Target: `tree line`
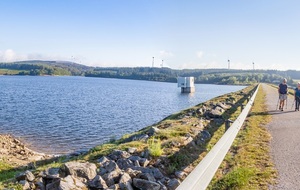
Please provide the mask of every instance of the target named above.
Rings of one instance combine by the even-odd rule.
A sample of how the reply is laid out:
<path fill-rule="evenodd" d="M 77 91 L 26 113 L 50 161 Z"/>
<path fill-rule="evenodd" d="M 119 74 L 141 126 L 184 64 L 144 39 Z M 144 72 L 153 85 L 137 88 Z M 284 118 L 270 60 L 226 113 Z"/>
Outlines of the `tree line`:
<path fill-rule="evenodd" d="M 279 83 L 283 78 L 287 78 L 289 84 L 293 84 L 293 79 L 300 78 L 300 71 L 292 70 L 285 71 L 269 70 L 239 70 L 217 69 L 187 69 L 179 70 L 167 68 L 143 67 L 122 67 L 124 68 L 116 67 L 90 67 L 70 62 L 44 61 L 24 61 L 22 62 L 4 63 L 0 63 L 0 70 L 3 69 L 14 70 L 17 75 L 57 75 L 80 76 L 93 77 L 112 78 L 155 81 L 168 82 L 177 82 L 177 77 L 186 77 L 191 76 L 195 77 L 195 83 L 224 84 L 241 85 L 245 85 L 260 82 L 275 83 Z M 9 72 L 5 73 L 9 75 Z"/>

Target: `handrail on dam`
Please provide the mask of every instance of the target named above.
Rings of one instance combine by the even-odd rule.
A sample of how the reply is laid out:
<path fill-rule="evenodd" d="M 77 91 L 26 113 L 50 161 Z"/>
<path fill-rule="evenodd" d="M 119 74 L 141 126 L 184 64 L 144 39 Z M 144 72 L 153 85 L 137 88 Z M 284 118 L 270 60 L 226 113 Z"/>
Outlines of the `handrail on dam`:
<path fill-rule="evenodd" d="M 203 159 L 196 167 L 187 177 L 175 190 L 205 190 L 209 184 L 216 172 L 232 144 L 236 136 L 248 114 L 252 106 L 257 93 L 259 88 L 259 84 L 255 91 L 247 104 L 241 113 L 238 117 L 215 145 Z"/>

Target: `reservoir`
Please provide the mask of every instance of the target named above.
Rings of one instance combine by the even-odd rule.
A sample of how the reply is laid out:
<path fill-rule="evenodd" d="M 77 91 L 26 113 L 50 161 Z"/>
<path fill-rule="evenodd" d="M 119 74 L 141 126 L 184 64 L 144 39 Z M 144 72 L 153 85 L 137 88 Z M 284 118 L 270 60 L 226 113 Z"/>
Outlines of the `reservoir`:
<path fill-rule="evenodd" d="M 35 76 L 0 76 L 0 134 L 11 134 L 19 138 L 29 145 L 30 148 L 39 152 L 59 154 L 68 153 L 82 149 L 91 148 L 102 143 L 107 141 L 112 138 L 118 138 L 125 134 L 131 133 L 145 127 L 153 124 L 174 113 L 201 103 L 217 96 L 242 89 L 245 86 L 195 84 L 196 93 L 186 94 L 181 93 L 181 89 L 177 87 L 177 83 L 170 83 L 132 80 L 98 78 L 78 77 L 57 77 Z"/>

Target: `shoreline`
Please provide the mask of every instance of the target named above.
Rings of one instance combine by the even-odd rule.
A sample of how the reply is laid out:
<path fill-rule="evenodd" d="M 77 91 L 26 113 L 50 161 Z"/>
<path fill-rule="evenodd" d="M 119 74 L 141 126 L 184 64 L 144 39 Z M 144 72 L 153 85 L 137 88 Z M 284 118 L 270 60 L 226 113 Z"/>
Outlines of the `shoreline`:
<path fill-rule="evenodd" d="M 55 156 L 53 155 L 37 152 L 29 148 L 22 142 L 17 138 L 12 135 L 8 134 L 0 134 L 0 160 L 16 167 L 27 165 L 28 165 L 37 161 L 39 161 L 53 158 Z"/>

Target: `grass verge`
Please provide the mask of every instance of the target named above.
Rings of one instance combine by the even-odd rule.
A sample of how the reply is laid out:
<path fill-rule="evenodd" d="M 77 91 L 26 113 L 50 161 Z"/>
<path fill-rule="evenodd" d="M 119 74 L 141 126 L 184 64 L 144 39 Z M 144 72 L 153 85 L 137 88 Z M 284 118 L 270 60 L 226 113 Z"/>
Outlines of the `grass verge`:
<path fill-rule="evenodd" d="M 268 189 L 269 184 L 274 184 L 277 174 L 271 159 L 269 144 L 271 137 L 265 127 L 266 124 L 271 120 L 271 116 L 266 111 L 267 109 L 265 103 L 265 92 L 260 88 L 257 95 L 252 109 L 243 127 L 239 133 L 230 150 L 226 156 L 220 168 L 216 174 L 208 189 Z"/>

